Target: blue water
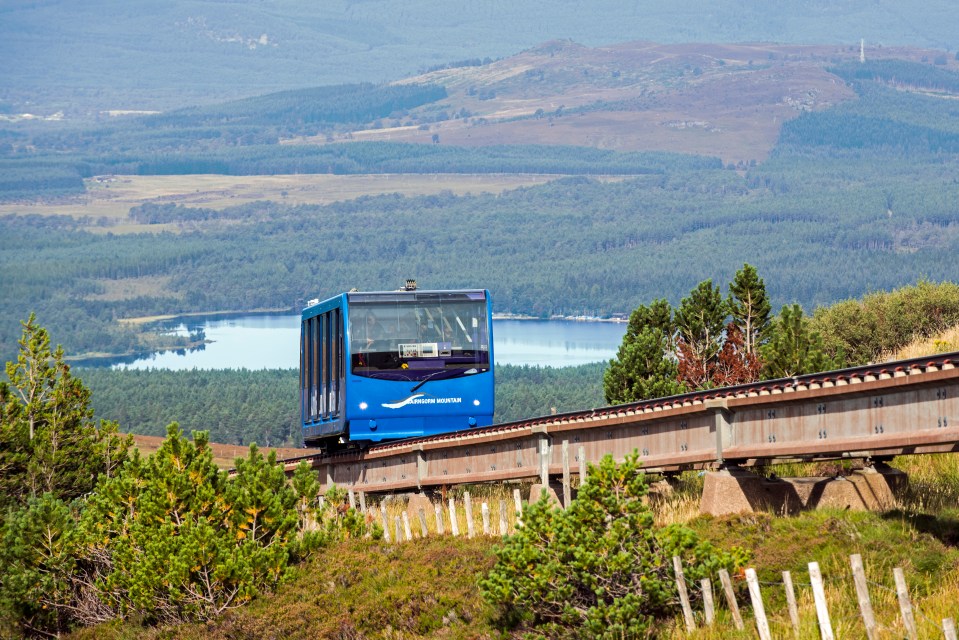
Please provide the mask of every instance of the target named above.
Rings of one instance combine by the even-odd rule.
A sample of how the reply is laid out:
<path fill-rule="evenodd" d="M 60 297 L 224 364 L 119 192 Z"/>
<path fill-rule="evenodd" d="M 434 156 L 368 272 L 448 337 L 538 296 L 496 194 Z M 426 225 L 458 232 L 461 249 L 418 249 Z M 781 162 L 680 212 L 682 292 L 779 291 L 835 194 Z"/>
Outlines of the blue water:
<path fill-rule="evenodd" d="M 299 330 L 300 315 L 296 314 L 285 315 L 258 315 L 229 318 L 192 318 L 168 325 L 164 330 L 183 336 L 202 328 L 209 343 L 201 349 L 187 352 L 168 352 L 157 354 L 115 367 L 140 369 L 155 368 L 176 370 L 189 369 L 239 369 L 298 368 Z M 497 364 L 563 367 L 608 360 L 615 355 L 626 329 L 624 323 L 570 321 L 566 320 L 494 320 L 494 356 Z"/>

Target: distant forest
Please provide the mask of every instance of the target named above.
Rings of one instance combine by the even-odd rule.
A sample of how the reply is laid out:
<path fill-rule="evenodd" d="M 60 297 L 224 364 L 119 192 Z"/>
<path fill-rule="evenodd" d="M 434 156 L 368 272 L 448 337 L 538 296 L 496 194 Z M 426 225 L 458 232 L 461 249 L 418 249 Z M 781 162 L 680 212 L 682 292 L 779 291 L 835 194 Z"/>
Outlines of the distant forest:
<path fill-rule="evenodd" d="M 184 433 L 206 429 L 214 442 L 245 445 L 254 442 L 261 446 L 302 446 L 297 401 L 297 371 L 292 369 L 251 371 L 245 370 L 184 371 L 142 370 L 75 369 L 75 373 L 92 392 L 92 403 L 97 418 L 117 420 L 125 432 L 163 436 L 169 422 L 178 421 Z M 549 414 L 554 409 L 559 413 L 604 406 L 602 383 L 606 362 L 561 369 L 504 365 L 496 368 L 496 421 L 502 422 Z"/>
<path fill-rule="evenodd" d="M 364 143 L 303 147 L 279 145 L 203 149 L 182 141 L 178 127 L 160 128 L 191 151 L 174 155 L 172 162 L 263 162 L 316 161 L 337 162 L 353 171 L 484 171 L 506 166 L 512 171 L 553 171 L 578 175 L 497 195 L 376 196 L 321 206 L 258 202 L 218 211 L 172 205 L 144 205 L 131 212 L 137 222 L 176 224 L 177 232 L 119 235 L 87 231 L 95 221 L 13 216 L 0 217 L 0 356 L 13 355 L 21 321 L 33 310 L 71 354 L 142 352 L 183 342 L 118 325 L 117 318 L 175 312 L 298 307 L 306 300 L 346 290 L 389 288 L 409 275 L 432 287 L 487 286 L 492 292 L 496 311 L 536 315 L 628 313 L 639 304 L 664 296 L 673 301 L 707 276 L 726 281 L 746 261 L 766 277 L 775 306 L 796 301 L 808 308 L 925 278 L 937 281 L 959 279 L 959 177 L 959 104 L 931 92 L 956 74 L 929 69 L 930 65 L 881 63 L 835 71 L 849 77 L 861 99 L 787 122 L 771 159 L 742 172 L 724 166 L 716 159 L 657 153 L 622 154 L 585 148 L 539 147 L 448 148 L 443 145 Z M 33 164 L 9 157 L 6 164 L 61 180 L 53 146 L 39 146 Z M 149 277 L 163 285 L 135 297 L 102 300 L 108 283 Z M 202 114 L 248 113 L 250 102 Z M 613 172 L 633 176 L 609 183 L 588 176 Z M 894 76 L 901 84 L 930 91 L 903 91 L 886 84 Z"/>

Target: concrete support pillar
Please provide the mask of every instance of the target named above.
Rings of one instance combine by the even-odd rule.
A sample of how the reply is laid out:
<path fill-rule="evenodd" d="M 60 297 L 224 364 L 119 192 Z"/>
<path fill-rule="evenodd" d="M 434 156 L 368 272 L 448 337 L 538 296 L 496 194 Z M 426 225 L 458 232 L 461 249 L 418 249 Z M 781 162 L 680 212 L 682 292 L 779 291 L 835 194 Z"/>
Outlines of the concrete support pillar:
<path fill-rule="evenodd" d="M 407 509 L 410 518 L 416 520 L 419 516 L 419 511 L 423 510 L 425 514 L 433 514 L 434 510 L 433 504 L 429 497 L 424 493 L 413 493 L 409 494 L 409 499 Z"/>
<path fill-rule="evenodd" d="M 545 484 L 538 482 L 530 486 L 529 502 L 536 502 L 540 499 L 543 489 L 547 494 L 547 498 L 549 502 L 556 506 L 563 506 L 560 497 L 562 490 L 562 485 L 559 483 L 552 484 L 552 483 Z"/>
<path fill-rule="evenodd" d="M 728 404 L 726 398 L 707 399 L 705 403 L 706 408 L 714 410 L 714 414 L 716 445 L 716 459 L 719 464 L 724 464 L 725 460 L 723 451 L 733 443 L 733 433 L 732 414 L 728 409 Z"/>
<path fill-rule="evenodd" d="M 782 515 L 823 507 L 857 510 L 884 510 L 895 506 L 896 494 L 908 485 L 907 475 L 884 465 L 853 472 L 850 476 L 801 478 L 782 478 L 768 479 L 737 467 L 728 468 L 706 474 L 700 508 L 701 513 L 720 515 L 744 512 L 767 511 Z"/>

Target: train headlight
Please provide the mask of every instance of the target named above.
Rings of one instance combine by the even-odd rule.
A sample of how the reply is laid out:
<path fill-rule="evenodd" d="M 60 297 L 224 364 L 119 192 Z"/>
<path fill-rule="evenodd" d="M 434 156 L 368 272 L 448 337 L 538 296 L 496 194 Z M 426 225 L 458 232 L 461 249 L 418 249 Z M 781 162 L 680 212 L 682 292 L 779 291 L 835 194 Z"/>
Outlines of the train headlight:
<path fill-rule="evenodd" d="M 478 399 L 474 399 L 473 403 L 475 407 L 480 405 L 480 401 Z"/>
<path fill-rule="evenodd" d="M 368 407 L 368 406 L 367 402 L 364 401 L 359 404 L 359 408 L 362 410 L 366 410 Z"/>

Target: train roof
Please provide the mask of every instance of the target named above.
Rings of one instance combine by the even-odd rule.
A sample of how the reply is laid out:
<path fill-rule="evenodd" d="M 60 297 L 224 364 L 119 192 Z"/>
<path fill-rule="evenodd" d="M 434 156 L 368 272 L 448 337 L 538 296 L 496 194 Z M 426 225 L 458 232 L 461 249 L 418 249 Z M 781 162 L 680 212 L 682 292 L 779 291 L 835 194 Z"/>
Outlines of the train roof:
<path fill-rule="evenodd" d="M 428 301 L 453 300 L 458 299 L 486 300 L 490 295 L 486 289 L 464 289 L 430 290 L 421 289 L 409 290 L 402 289 L 390 291 L 352 291 L 342 293 L 322 301 L 318 299 L 310 300 L 304 308 L 302 313 L 306 313 L 315 307 L 325 307 L 336 304 L 345 296 L 348 302 L 395 301 L 419 300 Z"/>

